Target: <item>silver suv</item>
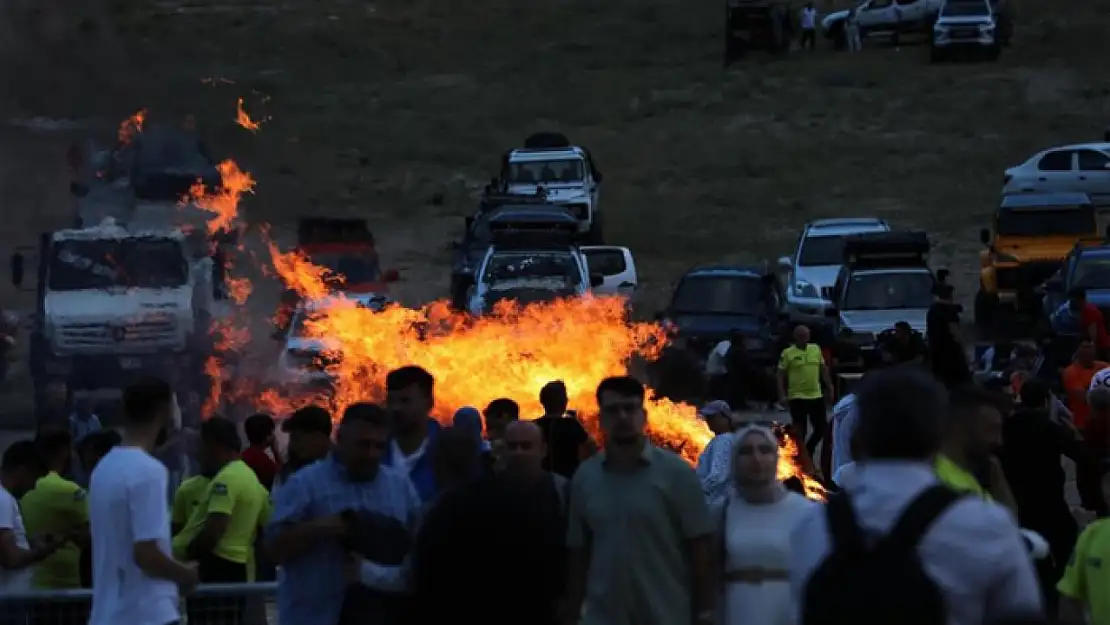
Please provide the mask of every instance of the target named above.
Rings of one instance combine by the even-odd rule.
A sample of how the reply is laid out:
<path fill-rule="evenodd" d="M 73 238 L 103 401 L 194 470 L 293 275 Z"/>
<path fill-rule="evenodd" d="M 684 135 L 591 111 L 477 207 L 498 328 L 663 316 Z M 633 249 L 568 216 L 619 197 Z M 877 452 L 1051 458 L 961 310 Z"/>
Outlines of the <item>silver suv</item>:
<path fill-rule="evenodd" d="M 787 311 L 794 322 L 824 322 L 824 310 L 831 307 L 830 292 L 844 263 L 843 237 L 847 235 L 876 232 L 889 232 L 890 228 L 886 221 L 878 218 L 834 218 L 816 220 L 806 224 L 792 255 L 778 260 L 786 290 Z"/>

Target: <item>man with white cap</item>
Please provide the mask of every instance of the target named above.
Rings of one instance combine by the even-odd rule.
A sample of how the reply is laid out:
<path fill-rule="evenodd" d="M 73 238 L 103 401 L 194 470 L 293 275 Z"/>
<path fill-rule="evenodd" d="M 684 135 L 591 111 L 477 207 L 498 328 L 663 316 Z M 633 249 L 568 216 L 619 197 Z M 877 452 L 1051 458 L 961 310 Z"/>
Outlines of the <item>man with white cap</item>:
<path fill-rule="evenodd" d="M 723 499 L 731 479 L 731 445 L 734 423 L 730 405 L 724 401 L 717 400 L 706 403 L 698 412 L 699 418 L 705 421 L 714 436 L 700 455 L 697 467 L 697 473 L 708 503 L 711 505 Z"/>

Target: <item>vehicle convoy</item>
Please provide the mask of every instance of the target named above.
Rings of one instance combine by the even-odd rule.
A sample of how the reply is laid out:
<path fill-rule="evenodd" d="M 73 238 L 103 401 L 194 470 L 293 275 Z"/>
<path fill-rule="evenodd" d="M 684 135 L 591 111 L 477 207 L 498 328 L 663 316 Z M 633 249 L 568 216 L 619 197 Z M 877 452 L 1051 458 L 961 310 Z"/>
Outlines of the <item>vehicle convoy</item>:
<path fill-rule="evenodd" d="M 844 49 L 847 44 L 845 27 L 846 21 L 852 11 L 856 11 L 859 30 L 861 38 L 883 36 L 897 42 L 901 36 L 918 33 L 928 36 L 945 0 L 865 0 L 854 8 L 830 12 L 821 20 L 821 27 L 826 37 L 832 40 L 836 49 Z"/>
<path fill-rule="evenodd" d="M 597 169 L 589 152 L 583 147 L 571 145 L 564 136 L 557 133 L 537 133 L 526 139 L 525 147 L 510 150 L 503 155 L 500 172 L 487 189 L 489 194 L 541 197 L 543 202 L 567 207 L 578 221 L 578 232 L 584 235 L 587 243 L 598 244 L 603 242 L 602 214 L 599 209 L 599 197 L 602 174 Z"/>
<path fill-rule="evenodd" d="M 280 386 L 286 391 L 324 391 L 334 380 L 335 372 L 328 369 L 340 362 L 341 354 L 337 351 L 342 347 L 340 343 L 309 331 L 312 319 L 330 308 L 352 304 L 378 312 L 394 301 L 383 293 L 361 292 L 344 296 L 342 301 L 334 297 L 299 302 L 292 316 L 291 322 L 284 335 L 284 344 L 271 376 L 271 382 Z"/>
<path fill-rule="evenodd" d="M 691 268 L 679 281 L 666 308 L 656 318 L 674 331 L 672 345 L 697 356 L 702 366 L 714 347 L 737 331 L 745 336 L 745 350 L 754 363 L 760 366 L 769 366 L 775 363 L 786 317 L 782 288 L 776 276 L 763 266 L 711 265 Z"/>
<path fill-rule="evenodd" d="M 1088 143 L 1059 146 L 1038 152 L 1021 164 L 1004 171 L 1003 194 L 1076 192 L 1089 195 L 1093 203 L 1099 206 L 1110 204 L 1110 143 Z"/>
<path fill-rule="evenodd" d="M 819 219 L 806 224 L 791 256 L 782 257 L 778 261 L 784 284 L 788 312 L 793 320 L 799 322 L 824 322 L 824 309 L 830 306 L 831 291 L 844 263 L 844 237 L 855 234 L 874 232 L 886 232 L 891 229 L 885 220 L 874 218 L 852 218 Z"/>
<path fill-rule="evenodd" d="M 308 217 L 299 219 L 296 250 L 315 265 L 329 270 L 328 280 L 335 291 L 353 294 L 387 294 L 389 284 L 400 280 L 400 273 L 394 269 L 382 270 L 373 235 L 364 219 L 343 219 Z M 279 336 L 283 336 L 301 297 L 292 289 L 283 292 L 279 311 L 275 317 L 276 327 Z"/>
<path fill-rule="evenodd" d="M 1077 243 L 1067 255 L 1058 271 L 1047 280 L 1040 289 L 1044 294 L 1042 307 L 1045 319 L 1049 319 L 1068 299 L 1068 294 L 1072 289 L 1081 288 L 1086 290 L 1087 301 L 1094 304 L 1102 310 L 1107 319 L 1110 319 L 1110 244 L 1109 239 Z"/>
<path fill-rule="evenodd" d="M 977 325 L 990 330 L 997 324 L 1025 316 L 1038 317 L 1041 310 L 1041 298 L 1037 288 L 1059 270 L 1064 259 L 1080 240 L 1100 238 L 1096 211 L 1088 195 L 1080 193 L 1030 193 L 1003 196 L 993 218 L 993 230 L 985 228 L 980 231 L 980 239 L 985 248 L 980 252 L 980 285 L 974 302 L 974 318 Z"/>
<path fill-rule="evenodd" d="M 724 63 L 726 67 L 742 57 L 749 51 L 758 50 L 777 53 L 786 52 L 790 46 L 792 27 L 789 2 L 760 0 L 725 0 L 725 38 Z"/>
<path fill-rule="evenodd" d="M 507 300 L 528 304 L 561 298 L 585 296 L 589 294 L 631 296 L 636 288 L 638 279 L 633 256 L 628 248 L 613 246 L 579 246 L 574 242 L 578 236 L 577 219 L 567 211 L 536 211 L 511 212 L 492 216 L 488 221 L 492 240 L 475 272 L 475 281 L 468 293 L 468 311 L 476 316 L 488 312 L 500 301 Z"/>
<path fill-rule="evenodd" d="M 30 343 L 30 361 L 38 403 L 50 382 L 60 382 L 75 390 L 122 389 L 135 375 L 155 373 L 177 382 L 179 390 L 199 390 L 206 387 L 202 374 L 205 360 L 212 350 L 209 332 L 217 311 L 211 259 L 204 253 L 195 253 L 182 230 L 126 229 L 109 218 L 99 226 L 76 230 L 63 230 L 41 235 L 37 267 L 37 303 Z M 22 287 L 21 276 L 15 286 Z"/>
<path fill-rule="evenodd" d="M 978 52 L 993 60 L 999 57 L 1002 45 L 1002 39 L 992 5 L 988 0 L 945 0 L 933 27 L 930 49 L 930 58 L 932 62 L 938 62 L 957 52 Z"/>
<path fill-rule="evenodd" d="M 948 276 L 944 269 L 934 275 L 927 262 L 931 245 L 925 233 L 918 230 L 850 235 L 844 238 L 844 262 L 832 290 L 833 308 L 827 308 L 825 314 L 834 321 L 834 331 L 851 330 L 855 342 L 864 350 L 865 357 L 876 348 L 876 337 L 901 322 L 907 322 L 912 330 L 924 334 L 926 330 L 926 314 L 934 299 L 934 286 Z"/>

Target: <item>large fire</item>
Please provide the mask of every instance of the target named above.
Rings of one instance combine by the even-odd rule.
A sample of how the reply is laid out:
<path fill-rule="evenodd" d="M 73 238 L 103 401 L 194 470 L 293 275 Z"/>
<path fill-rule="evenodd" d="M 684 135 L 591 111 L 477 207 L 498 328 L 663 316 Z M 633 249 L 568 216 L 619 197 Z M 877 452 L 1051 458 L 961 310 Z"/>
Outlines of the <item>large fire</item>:
<path fill-rule="evenodd" d="M 324 341 L 340 356 L 329 370 L 336 382 L 327 396 L 291 395 L 261 386 L 238 376 L 227 376 L 228 367 L 214 356 L 207 370 L 225 381 L 204 403 L 207 415 L 230 403 L 245 403 L 280 415 L 307 403 L 325 403 L 337 414 L 354 401 L 382 401 L 385 375 L 394 368 L 415 363 L 436 375 L 436 417 L 446 422 L 462 406 L 483 407 L 495 398 L 508 397 L 520 404 L 524 417 L 535 418 L 542 413 L 537 394 L 545 382 L 563 380 L 571 402 L 595 437 L 598 433 L 594 390 L 603 377 L 627 374 L 631 361 L 656 359 L 669 338 L 659 324 L 630 322 L 624 302 L 616 298 L 579 298 L 521 307 L 511 302 L 500 302 L 490 314 L 477 319 L 452 312 L 445 302 L 434 302 L 418 310 L 393 305 L 378 313 L 363 307 L 336 294 L 334 304 L 312 316 L 306 323 L 307 333 Z M 656 443 L 672 449 L 694 464 L 712 435 L 691 405 L 653 399 L 648 401 L 649 437 Z M 269 239 L 267 227 L 260 228 L 271 256 L 263 270 L 305 299 L 318 299 L 335 293 L 338 279 L 296 252 L 284 252 Z M 232 161 L 221 163 L 222 188 L 209 193 L 199 184 L 186 200 L 213 213 L 212 234 L 236 227 L 241 195 L 253 192 L 255 180 Z M 783 442 L 779 478 L 800 477 L 810 498 L 822 498 L 825 489 L 798 467 L 796 443 L 788 438 Z M 245 319 L 231 319 L 216 328 L 223 353 L 234 352 L 251 341 Z M 250 283 L 233 275 L 229 280 L 233 299 L 242 304 L 250 293 Z M 248 118 L 239 103 L 240 125 L 253 132 L 259 126 Z"/>

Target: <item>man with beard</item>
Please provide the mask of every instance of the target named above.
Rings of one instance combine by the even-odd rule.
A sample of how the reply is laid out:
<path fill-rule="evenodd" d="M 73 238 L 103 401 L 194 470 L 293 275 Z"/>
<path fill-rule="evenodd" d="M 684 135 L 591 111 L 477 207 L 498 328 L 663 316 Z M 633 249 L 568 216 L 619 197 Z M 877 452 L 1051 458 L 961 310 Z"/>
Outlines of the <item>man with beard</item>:
<path fill-rule="evenodd" d="M 434 405 L 434 377 L 426 370 L 417 366 L 405 366 L 389 372 L 386 378 L 386 407 L 393 421 L 393 432 L 380 462 L 405 472 L 415 487 L 423 502 L 431 501 L 436 493 L 436 480 L 429 450 L 440 430 L 440 424 L 430 415 Z"/>
<path fill-rule="evenodd" d="M 1018 511 L 1019 526 L 1038 532 L 1049 543 L 1052 559 L 1043 563 L 1039 571 L 1046 604 L 1050 614 L 1055 613 L 1056 595 L 1053 587 L 1063 574 L 1066 562 L 1078 534 L 1078 527 L 1065 496 L 1066 475 L 1060 461 L 1060 456 L 1066 456 L 1076 464 L 1078 489 L 1084 507 L 1096 512 L 1100 517 L 1106 514 L 1106 503 L 1102 500 L 1098 465 L 1093 456 L 1071 429 L 1052 421 L 1049 414 L 1050 394 L 1046 385 L 1038 379 L 1029 379 L 1021 387 L 1021 409 L 1005 421 L 1003 428 L 1002 446 L 998 453 L 1007 481 L 1012 487 Z"/>
<path fill-rule="evenodd" d="M 281 567 L 277 595 L 279 619 L 284 625 L 317 625 L 321 623 L 361 622 L 365 624 L 397 622 L 388 618 L 396 606 L 381 596 L 348 596 L 348 586 L 356 577 L 362 587 L 394 590 L 405 587 L 400 566 L 419 516 L 420 500 L 405 471 L 381 463 L 389 440 L 389 419 L 385 412 L 375 404 L 357 403 L 347 408 L 338 430 L 335 450 L 325 459 L 297 471 L 275 496 L 273 513 L 265 534 L 272 559 Z M 375 567 L 368 560 L 389 566 Z"/>
<path fill-rule="evenodd" d="M 1017 518 L 1017 507 L 1000 462 L 994 454 L 1001 446 L 1003 417 L 1002 398 L 991 392 L 973 385 L 966 385 L 951 390 L 949 394 L 949 408 L 950 413 L 941 452 L 936 458 L 935 469 L 937 477 L 941 482 L 958 491 L 978 495 L 992 499 L 1009 510 Z M 976 476 L 985 476 L 985 486 Z"/>
<path fill-rule="evenodd" d="M 567 541 L 571 552 L 568 576 L 568 597 L 562 622 L 586 625 L 613 625 L 632 622 L 641 625 L 710 625 L 716 622 L 715 601 L 718 589 L 713 580 L 713 523 L 696 473 L 677 455 L 652 445 L 645 437 L 646 420 L 644 386 L 634 378 L 623 376 L 603 379 L 596 392 L 605 444 L 604 451 L 585 461 L 573 477 L 569 504 Z"/>
<path fill-rule="evenodd" d="M 115 625 L 125 622 L 135 625 L 166 625 L 180 621 L 180 592 L 190 592 L 197 582 L 197 568 L 172 559 L 171 555 L 170 522 L 166 500 L 168 489 L 168 470 L 151 454 L 165 440 L 173 419 L 174 396 L 171 387 L 162 380 L 144 379 L 126 388 L 123 397 L 125 432 L 122 443 L 102 457 L 91 475 L 88 499 L 93 558 L 93 606 L 88 625 Z"/>
<path fill-rule="evenodd" d="M 960 320 L 959 316 L 960 306 L 953 301 L 954 291 L 951 285 L 940 283 L 934 288 L 935 300 L 927 312 L 926 321 L 926 336 L 929 349 L 929 359 L 933 374 L 950 389 L 971 383 L 972 377 L 959 329 Z"/>

